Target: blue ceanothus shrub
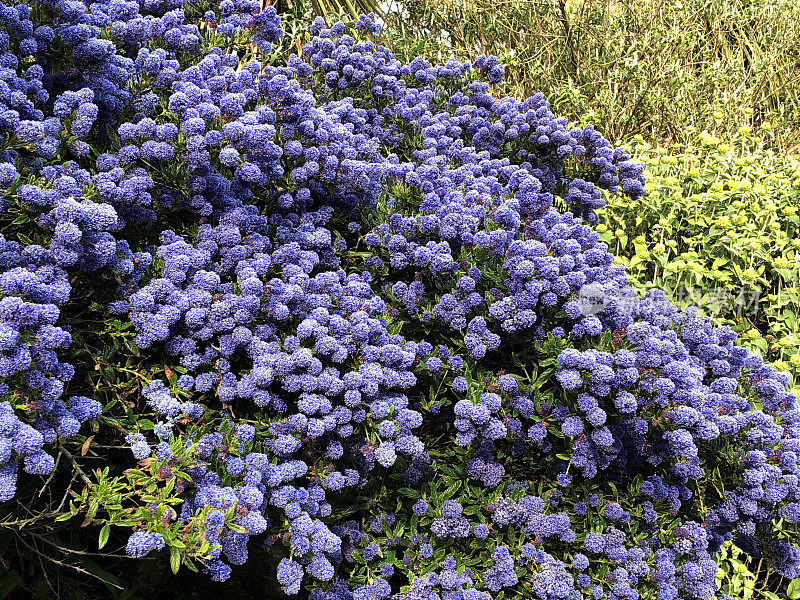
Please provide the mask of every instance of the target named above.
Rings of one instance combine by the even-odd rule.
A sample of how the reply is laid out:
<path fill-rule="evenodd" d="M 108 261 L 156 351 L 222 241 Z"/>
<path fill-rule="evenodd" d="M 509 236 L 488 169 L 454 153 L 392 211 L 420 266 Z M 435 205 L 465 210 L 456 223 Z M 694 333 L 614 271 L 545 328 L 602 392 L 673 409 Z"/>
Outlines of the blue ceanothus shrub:
<path fill-rule="evenodd" d="M 495 56 L 434 67 L 420 57 L 405 65 L 378 43 L 380 29 L 370 16 L 351 26 L 314 21 L 306 45 L 283 45 L 279 17 L 253 0 L 212 2 L 50 0 L 0 7 L 0 180 L 3 230 L 0 247 L 0 501 L 15 498 L 19 481 L 54 469 L 54 448 L 81 434 L 82 423 L 110 424 L 114 410 L 91 398 L 72 354 L 102 320 L 120 319 L 136 332 L 130 358 L 145 377 L 134 400 L 142 426 L 116 427 L 134 454 L 117 472 L 155 473 L 150 486 L 132 486 L 124 501 L 142 507 L 113 522 L 132 531 L 126 549 L 134 558 L 162 550 L 222 581 L 256 543 L 283 549 L 276 577 L 288 595 L 311 589 L 312 599 L 484 600 L 504 596 L 556 600 L 710 599 L 716 592 L 714 554 L 726 539 L 765 559 L 784 577 L 797 577 L 800 554 L 794 545 L 800 513 L 800 411 L 784 375 L 735 344 L 735 334 L 689 312 L 680 312 L 656 292 L 635 303 L 624 271 L 592 228 L 605 191 L 637 198 L 645 193 L 643 169 L 589 126 L 570 130 L 539 94 L 520 102 L 488 93 L 504 74 Z M 76 279 L 112 289 L 89 322 L 71 304 Z M 153 492 L 166 486 L 175 502 Z"/>

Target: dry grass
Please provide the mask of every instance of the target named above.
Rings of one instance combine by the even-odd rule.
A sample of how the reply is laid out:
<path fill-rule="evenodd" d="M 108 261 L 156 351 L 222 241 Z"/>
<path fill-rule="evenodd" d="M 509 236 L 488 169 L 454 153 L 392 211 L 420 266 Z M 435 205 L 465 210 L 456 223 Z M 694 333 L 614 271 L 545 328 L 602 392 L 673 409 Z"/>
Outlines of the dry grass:
<path fill-rule="evenodd" d="M 547 95 L 557 112 L 577 121 L 592 121 L 601 126 L 607 136 L 618 141 L 637 134 L 669 144 L 689 125 L 724 135 L 741 123 L 755 125 L 770 119 L 775 126 L 777 147 L 798 149 L 800 139 L 800 4 L 786 0 L 641 0 L 637 2 L 604 0 L 405 0 L 405 15 L 395 12 L 389 15 L 392 44 L 404 56 L 420 54 L 438 62 L 451 56 L 467 59 L 482 52 L 500 55 L 508 70 L 503 92 L 519 97 L 541 90 Z"/>

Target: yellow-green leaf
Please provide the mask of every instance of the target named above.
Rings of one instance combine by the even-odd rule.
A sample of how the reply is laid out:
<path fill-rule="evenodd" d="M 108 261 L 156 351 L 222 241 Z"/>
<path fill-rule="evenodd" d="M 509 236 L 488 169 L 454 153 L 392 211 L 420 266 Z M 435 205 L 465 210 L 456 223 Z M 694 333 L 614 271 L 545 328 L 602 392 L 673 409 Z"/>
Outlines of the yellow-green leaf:
<path fill-rule="evenodd" d="M 179 548 L 172 546 L 170 549 L 170 564 L 172 572 L 176 574 L 179 570 L 181 561 Z"/>
<path fill-rule="evenodd" d="M 109 538 L 110 532 L 110 526 L 107 522 L 101 529 L 99 536 L 98 548 L 101 549 L 105 546 Z"/>

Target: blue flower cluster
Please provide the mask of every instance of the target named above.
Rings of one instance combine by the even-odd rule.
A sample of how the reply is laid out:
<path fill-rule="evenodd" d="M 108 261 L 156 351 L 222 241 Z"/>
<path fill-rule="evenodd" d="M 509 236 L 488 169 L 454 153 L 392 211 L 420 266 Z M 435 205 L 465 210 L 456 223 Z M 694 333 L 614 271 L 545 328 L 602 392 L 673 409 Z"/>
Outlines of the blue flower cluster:
<path fill-rule="evenodd" d="M 0 453 L 0 500 L 9 500 L 15 496 L 18 464 L 22 460 L 25 473 L 48 474 L 54 466 L 54 458 L 42 448 L 60 436 L 71 437 L 77 434 L 82 423 L 99 416 L 101 403 L 83 396 L 74 396 L 64 402 L 65 386 L 74 375 L 74 368 L 68 363 L 60 362 L 58 352 L 68 347 L 71 340 L 70 332 L 58 326 L 59 306 L 67 301 L 70 288 L 66 272 L 53 261 L 49 252 L 39 245 L 23 246 L 17 242 L 8 241 L 0 234 L 0 367 Z"/>
<path fill-rule="evenodd" d="M 800 552 L 770 526 L 777 517 L 795 537 L 800 515 L 800 409 L 784 375 L 735 344 L 735 333 L 674 307 L 657 291 L 631 309 L 627 276 L 592 227 L 606 194 L 644 195 L 643 167 L 589 126 L 569 130 L 540 94 L 521 101 L 489 93 L 504 74 L 496 56 L 435 66 L 420 58 L 403 64 L 382 44 L 374 16 L 363 17 L 353 26 L 315 20 L 298 55 L 283 51 L 277 12 L 249 0 L 184 2 L 48 0 L 33 7 L 0 5 L 0 129 L 7 140 L 0 155 L 1 220 L 0 249 L 0 501 L 15 497 L 17 470 L 45 475 L 55 462 L 42 446 L 63 443 L 102 411 L 98 401 L 65 393 L 87 387 L 70 362 L 71 346 L 92 324 L 63 325 L 60 310 L 75 303 L 74 280 L 93 282 L 107 317 L 121 320 L 135 332 L 135 366 L 143 373 L 164 372 L 141 387 L 139 410 L 159 423 L 122 433 L 135 458 L 178 494 L 180 506 L 143 502 L 126 549 L 132 557 L 197 542 L 192 556 L 215 581 L 228 579 L 256 542 L 283 548 L 276 577 L 287 594 L 310 589 L 312 599 L 488 600 L 502 590 L 544 600 L 710 599 L 716 592 L 714 554 L 727 539 L 766 559 L 785 577 L 799 574 Z"/>

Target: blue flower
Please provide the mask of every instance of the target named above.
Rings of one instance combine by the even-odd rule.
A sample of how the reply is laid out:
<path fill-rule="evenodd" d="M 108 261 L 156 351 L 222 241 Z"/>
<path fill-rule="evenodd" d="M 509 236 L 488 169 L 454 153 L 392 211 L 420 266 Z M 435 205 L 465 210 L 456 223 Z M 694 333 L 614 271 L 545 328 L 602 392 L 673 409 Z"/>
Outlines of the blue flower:
<path fill-rule="evenodd" d="M 132 558 L 140 558 L 145 556 L 152 550 L 158 551 L 164 548 L 165 544 L 165 540 L 161 534 L 142 531 L 135 531 L 129 538 L 126 547 L 126 551 Z"/>

